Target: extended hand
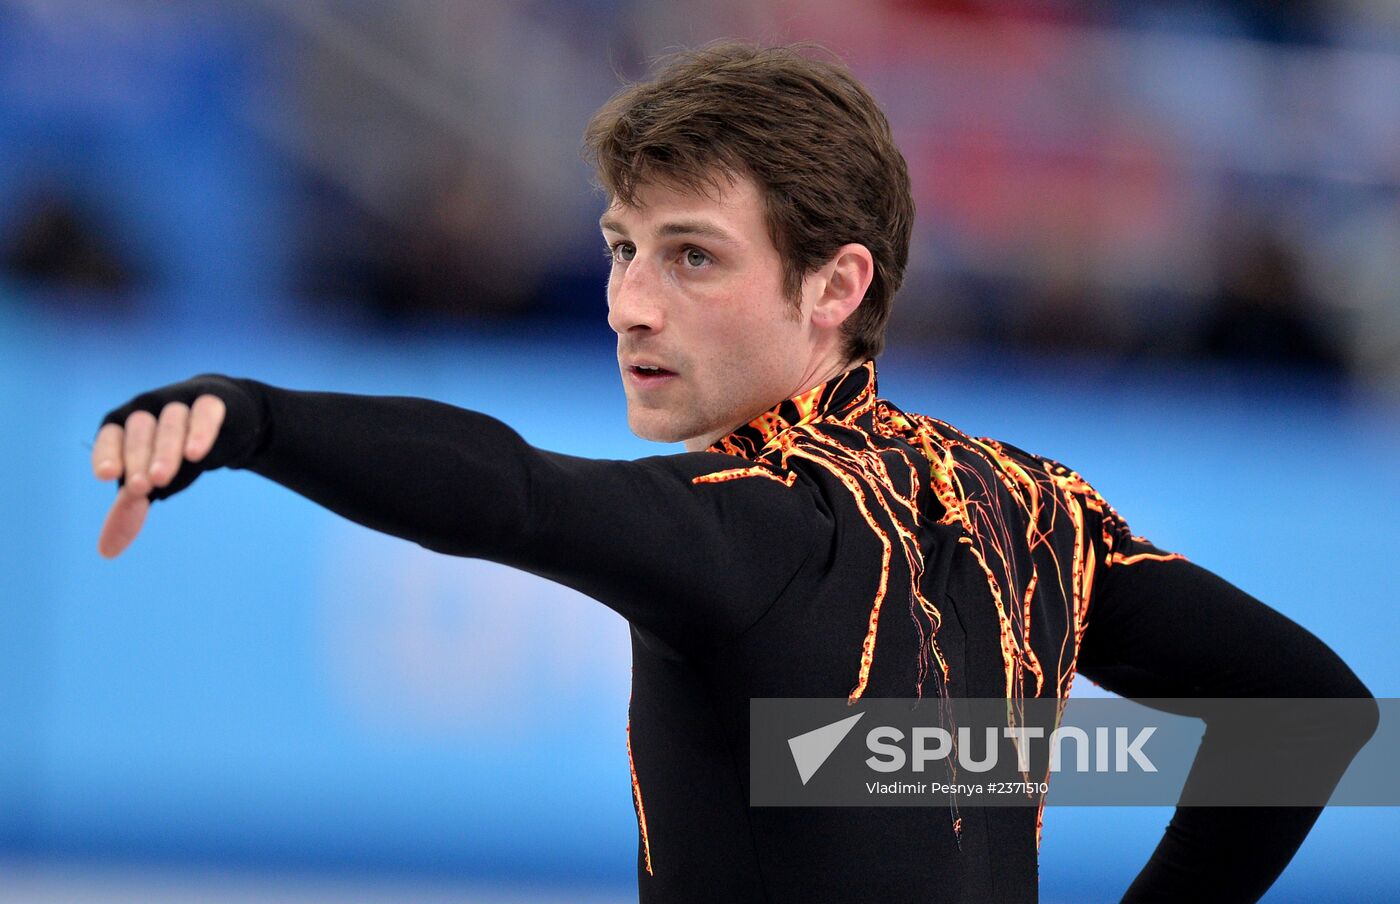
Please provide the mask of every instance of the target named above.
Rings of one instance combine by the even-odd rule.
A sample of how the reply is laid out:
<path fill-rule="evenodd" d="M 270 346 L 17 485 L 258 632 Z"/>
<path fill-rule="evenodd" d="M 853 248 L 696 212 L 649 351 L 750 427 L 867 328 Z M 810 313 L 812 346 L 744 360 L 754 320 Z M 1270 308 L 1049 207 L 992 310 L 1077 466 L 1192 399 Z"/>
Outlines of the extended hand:
<path fill-rule="evenodd" d="M 125 550 L 141 531 L 152 501 L 168 497 L 188 486 L 201 472 L 223 466 L 250 450 L 262 430 L 258 405 L 247 390 L 224 376 L 208 374 L 146 393 L 105 415 L 92 449 L 92 469 L 98 480 L 119 480 L 118 494 L 108 513 L 98 541 L 98 553 L 111 559 Z"/>

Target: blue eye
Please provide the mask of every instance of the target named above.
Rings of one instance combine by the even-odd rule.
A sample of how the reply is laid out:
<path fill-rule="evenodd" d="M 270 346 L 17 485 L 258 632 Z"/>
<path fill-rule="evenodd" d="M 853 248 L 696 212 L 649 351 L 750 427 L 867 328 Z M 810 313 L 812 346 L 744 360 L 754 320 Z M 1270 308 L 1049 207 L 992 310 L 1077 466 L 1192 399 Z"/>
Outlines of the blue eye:
<path fill-rule="evenodd" d="M 635 257 L 636 251 L 635 247 L 631 243 L 623 242 L 619 242 L 610 246 L 607 250 L 607 256 L 615 261 L 624 263 L 630 261 Z"/>
<path fill-rule="evenodd" d="M 700 267 L 707 263 L 709 259 L 707 255 L 702 251 L 693 248 L 687 250 L 685 254 L 685 259 L 687 264 L 692 267 Z"/>

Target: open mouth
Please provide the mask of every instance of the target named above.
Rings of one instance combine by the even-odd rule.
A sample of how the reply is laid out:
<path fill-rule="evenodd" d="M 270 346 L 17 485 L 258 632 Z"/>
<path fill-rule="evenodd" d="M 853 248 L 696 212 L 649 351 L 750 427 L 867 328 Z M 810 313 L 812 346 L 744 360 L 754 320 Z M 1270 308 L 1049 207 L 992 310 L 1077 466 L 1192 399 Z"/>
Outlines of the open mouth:
<path fill-rule="evenodd" d="M 647 380 L 675 376 L 675 373 L 661 367 L 652 365 L 633 365 L 629 367 L 629 372 L 640 379 Z"/>

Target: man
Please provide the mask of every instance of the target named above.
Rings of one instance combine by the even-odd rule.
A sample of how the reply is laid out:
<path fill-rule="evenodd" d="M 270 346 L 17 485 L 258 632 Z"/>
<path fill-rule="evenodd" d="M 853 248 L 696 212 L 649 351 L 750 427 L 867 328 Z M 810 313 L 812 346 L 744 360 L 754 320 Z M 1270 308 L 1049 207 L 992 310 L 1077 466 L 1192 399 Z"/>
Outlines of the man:
<path fill-rule="evenodd" d="M 619 611 L 632 625 L 634 682 L 627 743 L 637 815 L 640 896 L 645 901 L 1036 901 L 1039 808 L 843 808 L 749 808 L 748 701 L 763 697 L 1066 697 L 1076 672 L 1129 696 L 1371 696 L 1364 684 L 1315 636 L 1212 574 L 1134 534 L 1081 476 L 1055 462 L 899 408 L 877 396 L 875 360 L 907 256 L 913 209 L 905 163 L 875 102 L 844 68 L 791 51 L 724 44 L 675 57 L 653 80 L 622 90 L 591 121 L 586 138 L 609 201 L 600 223 L 612 263 L 607 295 L 632 430 L 647 439 L 684 442 L 687 452 L 629 461 L 590 460 L 532 448 L 500 420 L 427 400 L 297 391 L 210 373 L 141 395 L 106 415 L 92 454 L 97 477 L 122 481 L 98 545 L 114 557 L 138 534 L 149 506 L 214 467 L 244 468 L 279 482 L 354 521 L 445 553 L 493 559 L 573 586 Z M 1125 900 L 1256 900 L 1284 868 L 1320 811 L 1303 808 L 1181 808 Z M 1333 781 L 1375 727 L 1366 718 L 1347 727 Z M 1212 757 L 1209 731 L 1196 763 L 1200 771 L 1240 768 Z"/>

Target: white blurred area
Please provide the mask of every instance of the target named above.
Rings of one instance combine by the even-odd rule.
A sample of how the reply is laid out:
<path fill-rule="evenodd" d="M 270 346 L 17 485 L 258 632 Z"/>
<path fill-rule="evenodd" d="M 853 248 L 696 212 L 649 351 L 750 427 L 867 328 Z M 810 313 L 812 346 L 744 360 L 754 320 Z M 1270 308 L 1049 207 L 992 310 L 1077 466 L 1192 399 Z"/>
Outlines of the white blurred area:
<path fill-rule="evenodd" d="M 0 862 L 0 900 L 8 904 L 236 904 L 447 904 L 612 904 L 634 900 L 636 896 L 577 893 L 557 888 L 524 886 L 500 886 L 361 877 L 332 879 L 188 869 L 142 869 L 126 867 L 76 867 L 65 865 Z"/>

